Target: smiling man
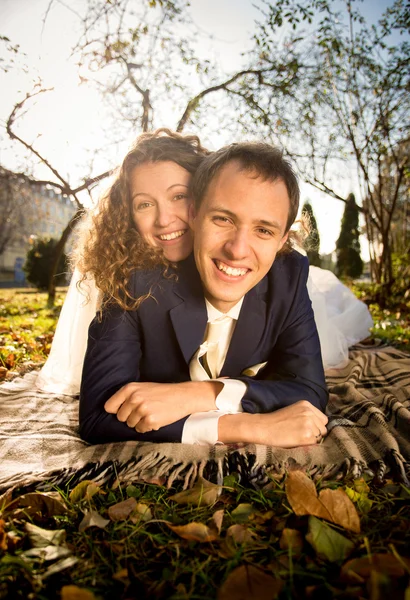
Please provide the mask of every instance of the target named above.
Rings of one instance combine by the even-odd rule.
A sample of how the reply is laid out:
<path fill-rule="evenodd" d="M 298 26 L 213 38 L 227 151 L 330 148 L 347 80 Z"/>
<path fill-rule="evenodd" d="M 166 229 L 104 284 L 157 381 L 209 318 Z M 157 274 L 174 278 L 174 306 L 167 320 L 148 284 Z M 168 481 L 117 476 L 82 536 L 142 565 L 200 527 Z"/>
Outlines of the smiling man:
<path fill-rule="evenodd" d="M 324 414 L 327 398 L 319 342 L 307 289 L 308 263 L 306 258 L 287 248 L 289 231 L 298 211 L 299 191 L 296 177 L 278 149 L 264 143 L 243 143 L 225 147 L 206 158 L 195 175 L 192 190 L 196 204 L 191 224 L 194 234 L 194 254 L 175 268 L 176 278 L 164 278 L 160 272 L 136 272 L 130 287 L 134 298 L 151 293 L 136 311 L 126 312 L 114 307 L 104 313 L 102 320 L 91 323 L 80 400 L 80 431 L 83 438 L 92 443 L 124 440 L 179 441 L 190 443 L 249 442 L 288 447 L 317 443 L 326 433 L 327 418 Z"/>

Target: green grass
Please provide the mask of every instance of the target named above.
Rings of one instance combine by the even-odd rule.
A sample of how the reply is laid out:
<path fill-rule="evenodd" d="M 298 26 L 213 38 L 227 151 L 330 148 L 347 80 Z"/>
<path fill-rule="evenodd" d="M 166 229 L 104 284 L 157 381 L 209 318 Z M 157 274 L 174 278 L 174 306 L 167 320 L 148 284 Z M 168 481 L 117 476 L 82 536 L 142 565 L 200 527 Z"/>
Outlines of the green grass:
<path fill-rule="evenodd" d="M 17 542 L 0 560 L 0 598 L 58 598 L 63 586 L 74 585 L 92 592 L 96 598 L 133 598 L 214 599 L 227 576 L 240 565 L 254 565 L 283 583 L 280 599 L 349 597 L 369 598 L 369 574 L 354 584 L 345 581 L 341 575 L 344 560 L 331 562 L 319 556 L 306 540 L 308 517 L 296 517 L 289 505 L 283 481 L 270 483 L 264 490 L 244 489 L 237 483 L 225 490 L 213 506 L 179 505 L 169 498 L 174 492 L 163 487 L 140 483 L 115 489 L 103 488 L 89 499 L 70 500 L 68 489 L 58 491 L 69 511 L 67 515 L 38 514 L 14 517 L 6 512 L 6 531 L 12 532 Z M 395 555 L 404 565 L 401 575 L 387 568 L 382 590 L 395 594 L 390 598 L 403 598 L 409 578 L 410 516 L 409 489 L 388 481 L 384 487 L 370 489 L 369 498 L 373 503 L 370 512 L 360 514 L 362 532 L 351 533 L 340 527 L 332 528 L 354 543 L 349 559 L 384 554 Z M 31 545 L 24 527 L 27 520 L 49 530 L 64 529 L 66 533 L 66 545 L 77 560 L 76 564 L 53 575 L 47 576 L 47 569 L 52 563 L 25 557 L 24 553 Z M 176 525 L 195 523 L 209 524 L 217 510 L 224 510 L 221 532 L 213 542 L 201 542 L 184 539 L 172 531 L 164 521 Z M 150 507 L 152 519 L 134 524 L 129 518 L 115 522 L 109 520 L 108 507 L 131 496 Z M 300 552 L 280 548 L 284 527 L 298 531 L 304 544 Z M 105 528 L 91 527 L 80 533 L 79 525 L 86 510 L 94 510 L 109 521 Z M 254 539 L 246 543 L 227 543 L 227 533 L 230 527 L 239 524 L 246 532 L 252 532 Z M 250 504 L 254 512 L 248 518 L 235 516 L 234 510 L 241 502 Z M 345 487 L 347 483 L 327 482 L 318 485 L 318 489 Z"/>
<path fill-rule="evenodd" d="M 0 289 L 0 367 L 13 371 L 24 372 L 24 368 L 43 365 L 50 350 L 56 324 L 65 296 L 65 291 L 60 291 L 57 295 L 56 303 L 53 309 L 47 308 L 47 294 L 34 291 L 7 289 Z"/>
<path fill-rule="evenodd" d="M 369 491 L 356 502 L 362 532 L 354 533 L 339 525 L 331 525 L 331 529 L 353 544 L 350 556 L 333 562 L 322 556 L 307 539 L 310 516 L 296 516 L 288 502 L 284 480 L 272 482 L 262 490 L 246 489 L 237 484 L 235 476 L 231 475 L 215 504 L 211 506 L 178 505 L 170 497 L 177 491 L 139 481 L 127 486 L 104 486 L 88 498 L 70 498 L 71 487 L 54 491 L 69 510 L 65 514 L 44 508 L 36 512 L 27 508 L 3 509 L 22 492 L 14 490 L 13 495 L 0 500 L 0 598 L 86 600 L 105 598 L 120 599 L 144 598 L 185 600 L 238 599 L 238 593 L 224 591 L 219 597 L 221 587 L 232 572 L 245 564 L 253 586 L 256 572 L 248 570 L 253 566 L 280 584 L 281 593 L 269 592 L 269 585 L 261 585 L 267 595 L 245 592 L 250 599 L 278 598 L 282 600 L 339 598 L 409 600 L 410 546 L 410 491 L 401 484 L 389 480 L 380 485 L 369 481 Z M 21 372 L 43 362 L 47 356 L 64 294 L 59 292 L 56 309 L 48 310 L 46 294 L 24 291 L 0 290 L 0 358 L 4 373 Z M 61 529 L 65 531 L 68 560 L 77 559 L 74 565 L 63 568 L 59 561 L 29 557 L 25 554 L 33 545 L 26 530 L 28 522 L 50 531 Z M 373 335 L 406 349 L 409 336 L 409 316 L 404 313 L 381 311 L 374 303 L 370 308 L 376 322 Z M 221 533 L 211 542 L 199 542 L 182 538 L 167 525 L 198 523 L 210 526 L 214 513 L 224 510 Z M 129 496 L 148 506 L 153 514 L 147 522 L 134 522 L 129 518 L 116 522 L 109 519 L 109 508 Z M 92 510 L 109 521 L 104 528 L 93 527 L 78 531 L 85 512 Z M 302 545 L 300 552 L 283 546 L 284 527 L 296 531 Z M 230 526 L 240 524 L 247 535 L 254 535 L 251 541 L 234 543 L 229 536 Z M 346 579 L 346 561 L 355 558 L 370 561 L 370 566 L 358 568 Z M 358 485 L 351 481 L 338 482 L 318 482 L 317 489 L 346 487 Z M 235 515 L 234 510 L 241 504 L 251 504 L 250 515 Z M 69 595 L 71 584 L 80 588 L 79 595 Z M 49 572 L 50 566 L 58 570 L 55 574 Z M 381 567 L 377 554 L 383 555 Z"/>

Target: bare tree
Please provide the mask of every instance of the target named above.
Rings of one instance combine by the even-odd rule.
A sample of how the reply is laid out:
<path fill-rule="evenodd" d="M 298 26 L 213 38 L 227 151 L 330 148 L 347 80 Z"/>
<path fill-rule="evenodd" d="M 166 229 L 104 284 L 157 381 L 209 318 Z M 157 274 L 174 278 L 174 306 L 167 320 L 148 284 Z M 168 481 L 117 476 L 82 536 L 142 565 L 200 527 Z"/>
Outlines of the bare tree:
<path fill-rule="evenodd" d="M 79 65 L 80 75 L 86 85 L 96 85 L 112 109 L 112 124 L 106 124 L 106 130 L 124 131 L 124 137 L 129 137 L 130 128 L 137 134 L 165 124 L 181 132 L 187 126 L 201 134 L 226 127 L 238 132 L 238 114 L 257 114 L 256 129 L 259 122 L 268 122 L 268 114 L 261 103 L 255 100 L 255 90 L 262 85 L 276 96 L 287 96 L 292 93 L 295 83 L 292 67 L 293 57 L 250 67 L 231 74 L 220 73 L 216 65 L 196 57 L 193 47 L 193 25 L 189 20 L 186 0 L 144 1 L 136 5 L 128 0 L 94 0 L 88 2 L 85 15 L 82 19 L 83 33 L 73 51 Z M 57 166 L 21 135 L 16 132 L 15 123 L 33 97 L 42 94 L 45 90 L 39 87 L 16 104 L 5 125 L 10 138 L 23 146 L 51 171 L 48 183 L 72 198 L 79 210 L 67 225 L 56 248 L 54 271 L 73 226 L 84 210 L 78 196 L 79 191 L 89 188 L 111 172 L 86 179 L 81 185 L 72 186 Z M 49 287 L 49 301 L 54 302 L 55 288 L 52 276 Z M 82 69 L 87 66 L 87 82 Z M 185 34 L 192 30 L 191 39 Z M 212 107 L 212 97 L 216 105 Z"/>
<path fill-rule="evenodd" d="M 296 74 L 299 79 L 298 92 L 283 105 L 283 98 L 273 99 L 269 110 L 271 123 L 276 123 L 275 134 L 293 157 L 297 158 L 305 179 L 308 183 L 338 199 L 345 201 L 334 182 L 334 173 L 342 170 L 348 173 L 349 165 L 354 165 L 361 190 L 361 210 L 365 217 L 366 231 L 370 246 L 371 268 L 374 280 L 384 285 L 388 295 L 393 279 L 391 257 L 392 225 L 409 160 L 408 153 L 397 152 L 398 145 L 408 147 L 408 119 L 410 111 L 410 68 L 409 45 L 406 40 L 391 42 L 391 33 L 408 31 L 409 23 L 405 3 L 401 0 L 396 0 L 376 26 L 367 27 L 353 0 L 345 0 L 345 13 L 336 12 L 334 3 L 327 0 L 306 0 L 302 4 L 291 0 L 283 0 L 274 4 L 266 2 L 265 20 L 257 37 L 259 55 L 266 61 L 277 49 L 277 34 L 285 22 L 292 26 L 294 32 L 288 35 L 287 44 L 295 56 Z M 382 173 L 388 155 L 391 174 L 390 185 L 384 185 Z M 261 102 L 265 92 L 261 89 Z"/>

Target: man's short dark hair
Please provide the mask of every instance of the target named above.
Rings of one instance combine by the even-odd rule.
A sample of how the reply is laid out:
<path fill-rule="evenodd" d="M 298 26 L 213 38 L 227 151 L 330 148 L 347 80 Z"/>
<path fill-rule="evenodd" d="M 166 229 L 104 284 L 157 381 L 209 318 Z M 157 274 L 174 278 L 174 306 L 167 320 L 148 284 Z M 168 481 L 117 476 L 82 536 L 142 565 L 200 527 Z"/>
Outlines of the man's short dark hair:
<path fill-rule="evenodd" d="M 234 161 L 238 163 L 240 169 L 251 173 L 265 180 L 273 181 L 280 180 L 285 183 L 290 201 L 289 213 L 286 228 L 286 232 L 290 229 L 297 216 L 299 206 L 300 192 L 297 177 L 289 162 L 283 158 L 283 152 L 275 146 L 261 142 L 246 142 L 242 143 L 234 143 L 224 147 L 204 158 L 195 173 L 192 184 L 192 192 L 197 212 L 211 182 L 224 166 L 228 163 Z"/>

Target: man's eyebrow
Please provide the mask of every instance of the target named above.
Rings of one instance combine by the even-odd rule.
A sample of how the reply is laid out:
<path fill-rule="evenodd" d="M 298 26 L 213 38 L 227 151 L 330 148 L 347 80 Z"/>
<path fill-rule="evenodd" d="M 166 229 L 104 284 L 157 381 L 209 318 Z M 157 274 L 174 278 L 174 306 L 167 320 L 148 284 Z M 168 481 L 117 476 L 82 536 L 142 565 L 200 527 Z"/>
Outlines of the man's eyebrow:
<path fill-rule="evenodd" d="M 173 184 L 165 191 L 168 191 L 175 187 L 184 187 L 189 190 L 189 186 L 185 184 L 181 183 L 175 183 L 177 184 Z M 144 192 L 137 192 L 132 196 L 131 200 L 132 200 L 138 196 L 145 196 L 152 197 L 151 194 Z"/>
<path fill-rule="evenodd" d="M 275 221 L 270 221 L 263 219 L 253 221 L 254 224 L 258 225 L 262 225 L 278 230 L 280 233 L 282 229 L 279 223 Z M 209 212 L 219 212 L 223 213 L 232 218 L 235 219 L 237 218 L 237 215 L 233 212 L 225 208 L 216 206 Z"/>

